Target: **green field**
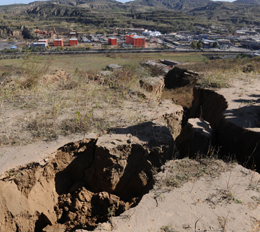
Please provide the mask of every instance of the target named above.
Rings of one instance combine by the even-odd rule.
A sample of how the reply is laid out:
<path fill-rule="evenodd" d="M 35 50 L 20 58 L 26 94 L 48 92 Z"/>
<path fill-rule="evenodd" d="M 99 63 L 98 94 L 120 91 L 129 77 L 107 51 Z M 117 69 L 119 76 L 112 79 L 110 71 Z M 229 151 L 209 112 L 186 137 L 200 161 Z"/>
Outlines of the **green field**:
<path fill-rule="evenodd" d="M 182 62 L 200 62 L 206 60 L 203 56 L 198 53 L 175 53 L 151 53 L 141 54 L 137 53 L 131 54 L 114 54 L 110 57 L 106 54 L 75 55 L 69 55 L 31 56 L 32 60 L 30 61 L 36 66 L 48 66 L 48 70 L 53 71 L 57 69 L 63 69 L 69 72 L 73 72 L 77 69 L 86 71 L 93 70 L 98 71 L 103 69 L 109 64 L 128 65 L 135 66 L 139 66 L 141 61 L 142 62 L 149 60 L 168 59 L 177 61 Z M 25 60 L 21 59 L 6 59 L 4 60 L 0 60 L 0 70 L 7 70 L 7 68 L 9 72 L 15 71 L 25 63 Z"/>

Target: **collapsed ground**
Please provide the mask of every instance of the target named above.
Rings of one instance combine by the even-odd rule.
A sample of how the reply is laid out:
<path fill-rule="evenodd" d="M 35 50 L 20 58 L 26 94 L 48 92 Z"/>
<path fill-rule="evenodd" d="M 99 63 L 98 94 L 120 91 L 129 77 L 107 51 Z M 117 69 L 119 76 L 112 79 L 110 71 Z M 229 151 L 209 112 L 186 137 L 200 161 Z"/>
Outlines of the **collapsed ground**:
<path fill-rule="evenodd" d="M 29 57 L 24 63 L 20 72 L 3 78 L 1 84 L 2 152 L 2 161 L 16 146 L 15 160 L 23 159 L 17 153 L 22 154 L 22 150 L 27 146 L 27 154 L 33 154 L 39 143 L 49 146 L 56 141 L 56 147 L 61 137 L 75 134 L 88 139 L 75 143 L 70 143 L 61 148 L 50 157 L 39 163 L 33 163 L 21 169 L 6 172 L 1 186 L 6 189 L 3 193 L 1 200 L 6 203 L 6 214 L 2 214 L 7 230 L 12 231 L 58 231 L 73 230 L 79 228 L 92 229 L 99 223 L 119 214 L 137 204 L 144 194 L 153 188 L 154 180 L 153 175 L 162 169 L 161 165 L 168 159 L 195 154 L 199 150 L 184 136 L 180 137 L 181 129 L 190 117 L 203 118 L 211 123 L 207 126 L 214 128 L 226 107 L 225 99 L 211 90 L 203 91 L 204 87 L 229 87 L 238 79 L 247 85 L 259 79 L 258 60 L 242 59 L 191 64 L 187 64 L 183 67 L 199 72 L 198 84 L 202 87 L 193 92 L 195 80 L 185 80 L 177 88 L 163 90 L 164 83 L 159 81 L 156 86 L 144 84 L 140 80 L 144 81 L 150 76 L 164 75 L 162 70 L 138 65 L 126 65 L 120 70 L 100 72 L 80 69 L 76 69 L 73 73 L 68 70 L 48 70 L 44 64 L 35 67 L 34 58 Z M 205 142 L 201 152 L 208 153 L 209 158 L 204 161 L 199 157 L 199 164 L 190 162 L 190 169 L 184 172 L 191 172 L 193 168 L 200 171 L 193 174 L 198 178 L 206 174 L 214 178 L 227 168 L 222 164 L 211 161 L 220 155 L 210 151 Z M 171 188 L 181 186 L 182 182 L 189 181 L 190 177 L 186 174 L 177 173 L 175 177 L 158 180 L 155 187 L 162 184 Z M 229 191 L 222 193 L 222 198 L 240 204 L 239 200 Z M 254 179 L 256 194 L 251 196 L 257 201 L 259 193 L 258 181 Z M 179 170 L 178 162 L 169 167 Z M 181 153 L 176 153 L 175 138 Z M 180 144 L 190 148 L 189 152 L 182 149 Z M 217 108 L 208 99 L 216 99 Z M 18 195 L 17 201 L 12 202 L 12 195 Z M 246 94 L 246 87 L 236 90 Z M 157 201 L 162 193 L 157 191 L 155 197 Z M 246 104 L 255 106 L 259 102 L 253 101 Z M 184 105 L 185 113 L 183 118 L 183 108 L 174 103 Z M 167 232 L 167 226 L 162 225 L 161 229 Z M 33 156 L 34 161 L 40 161 L 39 157 Z M 250 152 L 258 159 L 252 152 L 258 149 L 253 147 Z M 47 201 L 51 203 L 45 206 L 43 202 Z M 13 208 L 16 204 L 20 205 L 18 209 Z M 185 161 L 179 165 L 186 167 Z M 0 168 L 7 170 L 8 165 Z M 95 132 L 92 136 L 87 135 L 91 132 Z M 28 145 L 32 150 L 28 151 Z"/>

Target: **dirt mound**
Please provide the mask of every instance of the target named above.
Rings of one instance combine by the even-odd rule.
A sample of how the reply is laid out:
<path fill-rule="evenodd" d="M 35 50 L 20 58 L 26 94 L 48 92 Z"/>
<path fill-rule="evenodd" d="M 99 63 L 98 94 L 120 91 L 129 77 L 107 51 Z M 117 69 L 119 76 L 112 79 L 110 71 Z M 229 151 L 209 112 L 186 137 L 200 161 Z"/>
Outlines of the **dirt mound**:
<path fill-rule="evenodd" d="M 140 80 L 140 84 L 141 88 L 142 88 L 148 92 L 150 92 L 155 96 L 156 96 L 157 101 L 160 102 L 163 90 L 165 85 L 164 82 L 164 77 L 162 76 L 158 76 L 160 77 L 152 77 L 144 78 Z"/>
<path fill-rule="evenodd" d="M 70 79 L 71 77 L 71 75 L 64 70 L 57 70 L 52 74 L 47 74 L 42 77 L 42 80 L 43 84 L 56 82 L 59 81 L 63 81 L 61 80 L 65 81 Z"/>
<path fill-rule="evenodd" d="M 105 135 L 98 138 L 90 138 L 66 145 L 61 148 L 47 160 L 41 164 L 37 163 L 32 163 L 20 169 L 7 172 L 5 178 L 0 181 L 0 202 L 2 206 L 0 210 L 0 217 L 1 231 L 19 231 L 23 232 L 38 231 L 71 231 L 78 228 L 90 229 L 96 226 L 98 222 L 103 222 L 113 215 L 119 215 L 140 200 L 143 194 L 150 190 L 154 182 L 153 175 L 160 166 L 174 155 L 174 143 L 171 133 L 166 126 L 156 123 L 147 123 L 136 127 L 126 128 L 118 128 L 117 134 Z"/>

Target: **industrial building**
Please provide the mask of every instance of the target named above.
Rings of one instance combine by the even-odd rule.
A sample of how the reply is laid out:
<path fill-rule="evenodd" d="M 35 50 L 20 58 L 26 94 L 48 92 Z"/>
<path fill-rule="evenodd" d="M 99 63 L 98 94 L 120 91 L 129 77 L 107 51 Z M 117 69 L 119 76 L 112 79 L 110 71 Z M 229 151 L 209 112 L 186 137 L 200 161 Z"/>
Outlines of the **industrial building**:
<path fill-rule="evenodd" d="M 71 37 L 76 37 L 77 35 L 77 33 L 75 32 L 70 32 L 69 35 Z"/>
<path fill-rule="evenodd" d="M 33 48 L 38 47 L 46 48 L 47 46 L 48 45 L 44 42 L 36 42 L 31 44 L 30 43 L 30 47 L 35 47 Z"/>
<path fill-rule="evenodd" d="M 111 37 L 109 38 L 108 39 L 108 45 L 117 45 L 117 38 Z"/>
<path fill-rule="evenodd" d="M 64 46 L 63 41 L 63 39 L 54 39 L 54 46 L 63 47 Z"/>
<path fill-rule="evenodd" d="M 78 39 L 76 38 L 71 38 L 70 41 L 70 46 L 77 46 L 78 44 Z"/>
<path fill-rule="evenodd" d="M 126 35 L 126 44 L 131 44 L 135 46 L 136 47 L 143 47 L 144 49 L 145 45 L 145 37 L 135 35 L 131 34 L 133 35 Z"/>
<path fill-rule="evenodd" d="M 38 43 L 46 43 L 46 46 L 50 45 L 48 43 L 48 39 L 40 39 L 39 38 Z"/>

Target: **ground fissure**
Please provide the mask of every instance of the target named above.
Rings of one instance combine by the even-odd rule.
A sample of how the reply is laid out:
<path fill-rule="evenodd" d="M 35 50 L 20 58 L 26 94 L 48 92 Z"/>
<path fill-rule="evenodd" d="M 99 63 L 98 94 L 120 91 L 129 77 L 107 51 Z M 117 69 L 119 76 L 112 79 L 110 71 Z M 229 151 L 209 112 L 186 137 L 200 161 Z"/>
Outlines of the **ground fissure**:
<path fill-rule="evenodd" d="M 100 222 L 108 220 L 111 216 L 118 215 L 138 203 L 144 194 L 152 188 L 154 182 L 153 176 L 164 162 L 174 156 L 174 142 L 171 133 L 168 128 L 157 123 L 145 123 L 145 125 L 138 125 L 134 127 L 118 129 L 118 134 L 109 134 L 96 138 L 88 138 L 75 143 L 70 143 L 62 147 L 50 158 L 45 160 L 44 164 L 35 163 L 9 172 L 9 176 L 0 181 L 0 185 L 6 190 L 1 193 L 0 202 L 8 202 L 2 210 L 0 219 L 4 229 L 12 231 L 12 225 L 16 225 L 18 231 L 58 231 L 62 228 L 69 231 L 79 228 L 92 229 Z M 27 219 L 28 223 L 19 225 L 20 221 Z M 12 216 L 7 221 L 5 213 Z M 122 131 L 129 132 L 122 135 Z M 17 209 L 16 204 L 21 206 Z M 15 199 L 11 198 L 16 195 Z"/>
<path fill-rule="evenodd" d="M 255 165 L 259 171 L 259 148 L 255 145 L 259 138 L 259 134 L 225 120 L 223 114 L 228 108 L 227 101 L 223 95 L 212 90 L 195 87 L 193 91 L 194 97 L 193 103 L 186 116 L 189 124 L 191 118 L 197 118 L 197 124 L 202 127 L 207 128 L 205 134 L 213 131 L 206 143 L 205 136 L 200 137 L 191 130 L 195 128 L 181 128 L 183 113 L 181 106 L 174 109 L 175 105 L 167 100 L 159 103 L 165 111 L 162 113 L 158 107 L 153 121 L 144 122 L 134 126 L 112 128 L 102 135 L 96 136 L 87 135 L 85 139 L 75 142 L 68 143 L 60 148 L 48 158 L 39 163 L 35 162 L 20 168 L 8 171 L 5 178 L 0 181 L 0 188 L 4 191 L 0 192 L 0 203 L 4 206 L 0 211 L 0 224 L 4 231 L 73 231 L 77 229 L 82 229 L 92 230 L 99 224 L 121 214 L 132 207 L 137 205 L 144 195 L 156 186 L 154 176 L 158 171 L 165 170 L 166 166 L 162 167 L 167 160 L 189 156 L 195 156 L 198 151 L 196 147 L 192 147 L 196 142 L 205 144 L 197 147 L 206 149 L 201 153 L 207 154 L 210 146 L 221 147 L 218 155 L 223 158 L 231 153 L 236 154 L 239 162 L 248 165 Z M 187 181 L 192 177 L 179 173 L 171 179 L 163 178 L 167 187 L 179 187 L 183 182 Z M 201 172 L 194 172 L 196 176 L 201 177 L 203 173 L 211 172 L 206 166 L 195 164 L 194 168 L 199 167 Z M 155 199 L 158 205 L 159 194 Z M 193 136 L 187 139 L 186 134 Z M 189 160 L 188 166 L 193 164 Z M 177 148 L 174 141 L 176 137 Z M 185 163 L 180 163 L 182 168 Z M 230 196 L 233 201 L 237 200 Z M 199 78 L 195 74 L 195 79 Z M 199 140 L 194 140 L 195 136 Z M 191 81 L 195 80 L 192 76 Z"/>

